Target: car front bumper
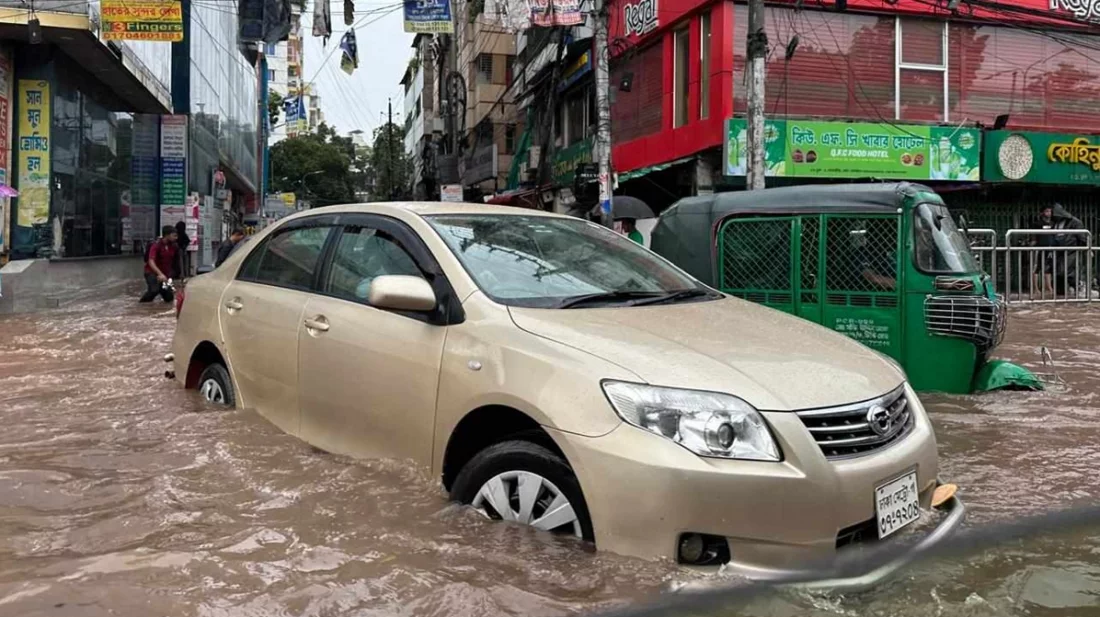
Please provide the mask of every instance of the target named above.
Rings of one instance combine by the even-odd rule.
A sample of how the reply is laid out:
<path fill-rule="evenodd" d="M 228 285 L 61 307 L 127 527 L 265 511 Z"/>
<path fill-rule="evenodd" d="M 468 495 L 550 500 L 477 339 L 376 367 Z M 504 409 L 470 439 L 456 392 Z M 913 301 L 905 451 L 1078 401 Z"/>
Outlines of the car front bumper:
<path fill-rule="evenodd" d="M 827 460 L 795 413 L 764 412 L 785 457 L 782 462 L 735 461 L 700 457 L 662 437 L 626 424 L 601 437 L 586 437 L 550 430 L 577 474 L 591 515 L 597 546 L 602 550 L 646 558 L 677 558 L 680 535 L 692 532 L 725 538 L 730 550 L 730 568 L 752 580 L 804 582 L 831 579 L 831 586 L 856 589 L 875 584 L 950 535 L 960 525 L 966 508 L 954 497 L 936 523 L 932 523 L 931 499 L 937 483 L 938 465 L 935 438 L 923 409 L 918 410 L 913 428 L 905 438 L 880 451 L 851 459 Z M 840 533 L 875 519 L 874 488 L 910 472 L 916 472 L 923 521 L 874 545 L 897 547 L 903 555 L 869 572 L 856 572 L 844 557 L 866 545 L 837 549 Z M 919 402 L 910 390 L 910 400 L 919 408 Z"/>

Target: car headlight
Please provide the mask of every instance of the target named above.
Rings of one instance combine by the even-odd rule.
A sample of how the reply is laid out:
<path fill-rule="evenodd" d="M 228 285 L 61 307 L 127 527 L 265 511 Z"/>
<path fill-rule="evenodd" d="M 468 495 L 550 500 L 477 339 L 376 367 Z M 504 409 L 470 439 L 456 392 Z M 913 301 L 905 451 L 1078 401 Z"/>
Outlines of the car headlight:
<path fill-rule="evenodd" d="M 617 413 L 624 421 L 643 429 L 668 438 L 700 456 L 763 461 L 781 461 L 778 447 L 760 413 L 746 402 L 733 396 L 724 394 L 653 386 L 606 380 L 602 385 L 605 393 Z"/>

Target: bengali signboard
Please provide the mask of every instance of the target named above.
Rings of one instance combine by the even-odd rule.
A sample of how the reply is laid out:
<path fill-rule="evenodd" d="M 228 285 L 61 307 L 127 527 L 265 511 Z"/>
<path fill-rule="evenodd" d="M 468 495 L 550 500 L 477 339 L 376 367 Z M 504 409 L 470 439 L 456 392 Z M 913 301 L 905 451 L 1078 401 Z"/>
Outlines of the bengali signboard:
<path fill-rule="evenodd" d="M 578 165 L 593 162 L 593 143 L 591 139 L 585 139 L 555 152 L 552 163 L 552 176 L 556 185 L 572 187 L 576 170 Z"/>
<path fill-rule="evenodd" d="M 1053 184 L 1071 184 L 1100 185 L 1100 136 L 1073 134 L 1006 131 L 987 131 L 983 179 L 992 182 L 1023 182 Z"/>
<path fill-rule="evenodd" d="M 18 199 L 17 224 L 25 227 L 46 224 L 49 218 L 50 186 L 50 82 L 39 80 L 18 80 L 19 109 L 18 174 L 20 195 Z"/>
<path fill-rule="evenodd" d="M 160 225 L 173 225 L 177 222 L 184 220 L 185 206 L 187 196 L 186 183 L 187 133 L 188 125 L 187 115 L 167 115 L 161 117 L 160 144 L 161 177 L 160 192 Z"/>
<path fill-rule="evenodd" d="M 473 150 L 465 161 L 465 170 L 463 176 L 464 185 L 471 185 L 486 180 L 498 178 L 498 153 L 496 143 Z"/>
<path fill-rule="evenodd" d="M 404 0 L 404 31 L 412 33 L 454 33 L 454 28 L 452 20 L 450 0 Z"/>
<path fill-rule="evenodd" d="M 177 0 L 101 0 L 102 38 L 106 40 L 120 40 L 174 42 L 182 41 L 184 37 L 181 2 Z"/>
<path fill-rule="evenodd" d="M 980 177 L 981 132 L 974 128 L 940 126 L 789 120 L 767 121 L 765 126 L 767 176 L 813 178 L 865 178 L 911 180 L 978 181 Z M 747 162 L 745 119 L 727 119 L 724 152 L 726 176 L 746 176 Z"/>

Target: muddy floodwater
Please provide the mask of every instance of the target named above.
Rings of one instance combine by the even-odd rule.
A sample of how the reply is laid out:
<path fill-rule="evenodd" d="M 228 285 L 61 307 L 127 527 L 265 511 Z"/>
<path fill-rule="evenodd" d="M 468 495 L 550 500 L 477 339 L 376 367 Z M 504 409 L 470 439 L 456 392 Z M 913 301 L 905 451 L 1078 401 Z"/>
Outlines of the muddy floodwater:
<path fill-rule="evenodd" d="M 675 566 L 589 552 L 568 541 L 523 528 L 489 522 L 448 503 L 437 482 L 398 462 L 356 462 L 318 452 L 281 433 L 251 411 L 217 411 L 161 376 L 175 318 L 166 305 L 138 306 L 128 288 L 106 298 L 85 298 L 59 310 L 27 316 L 0 316 L 0 616 L 134 615 L 139 616 L 546 616 L 590 613 L 658 598 L 677 584 L 700 577 Z M 1100 304 L 1013 309 L 1007 340 L 997 354 L 1038 368 L 1040 345 L 1049 346 L 1065 385 L 1043 393 L 924 397 L 938 433 L 943 478 L 958 483 L 969 508 L 968 525 L 994 524 L 1077 504 L 1096 504 L 1100 491 Z M 1100 530 L 1007 544 L 969 557 L 925 564 L 875 592 L 849 598 L 783 592 L 728 609 L 728 615 L 776 616 L 831 615 L 993 616 L 1100 615 Z"/>

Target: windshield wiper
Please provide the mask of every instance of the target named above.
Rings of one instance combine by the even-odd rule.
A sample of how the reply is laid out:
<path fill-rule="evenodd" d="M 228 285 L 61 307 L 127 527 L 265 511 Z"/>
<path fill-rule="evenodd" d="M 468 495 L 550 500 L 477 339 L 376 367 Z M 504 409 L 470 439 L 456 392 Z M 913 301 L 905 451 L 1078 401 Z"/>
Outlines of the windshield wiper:
<path fill-rule="evenodd" d="M 640 306 L 658 304 L 677 301 L 685 299 L 701 297 L 705 296 L 709 297 L 712 293 L 708 290 L 697 288 L 690 288 L 671 292 L 658 297 L 642 299 L 637 301 L 632 304 L 634 306 Z"/>
<path fill-rule="evenodd" d="M 627 301 L 641 298 L 644 299 L 655 299 L 658 297 L 664 297 L 666 294 L 654 291 L 609 291 L 576 296 L 566 299 L 556 306 L 560 309 L 574 308 L 597 303 L 608 302 Z"/>

